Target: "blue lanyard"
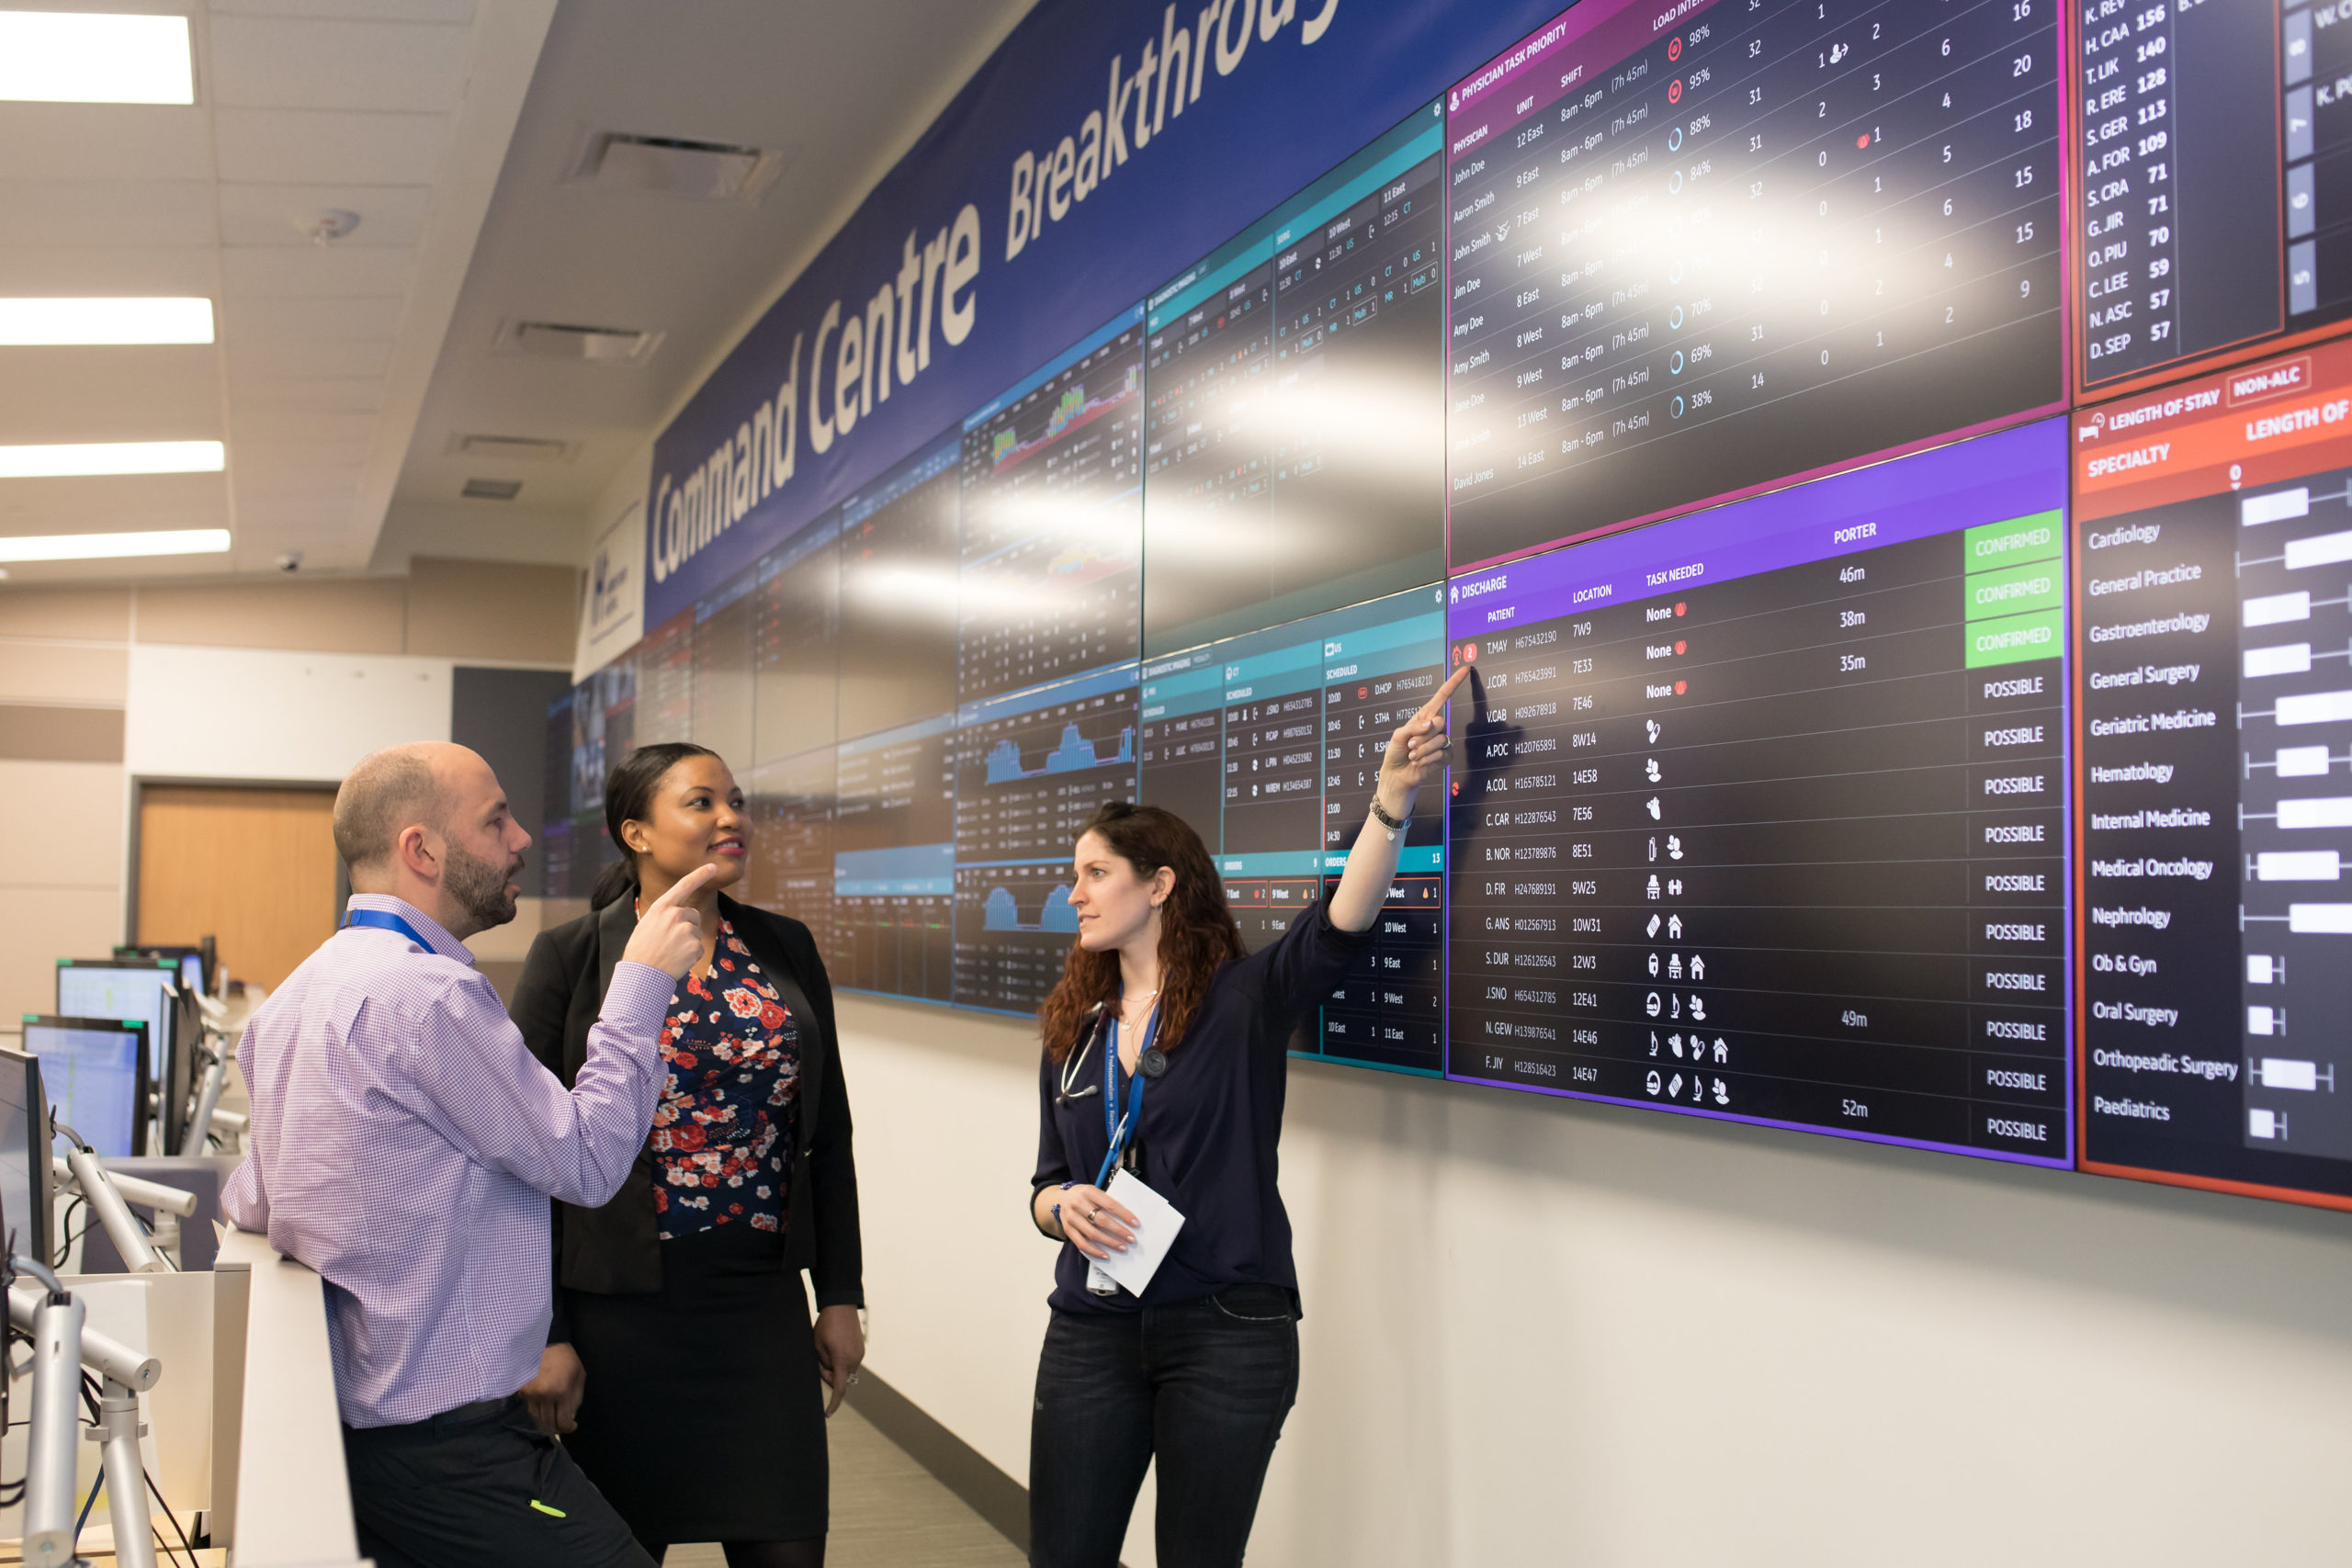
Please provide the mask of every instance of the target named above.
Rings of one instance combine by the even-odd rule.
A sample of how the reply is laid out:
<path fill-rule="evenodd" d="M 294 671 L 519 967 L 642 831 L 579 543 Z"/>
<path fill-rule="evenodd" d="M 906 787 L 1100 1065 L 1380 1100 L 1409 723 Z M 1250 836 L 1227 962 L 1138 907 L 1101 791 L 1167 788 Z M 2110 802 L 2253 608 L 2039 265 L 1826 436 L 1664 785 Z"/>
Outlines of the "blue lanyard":
<path fill-rule="evenodd" d="M 362 908 L 350 910 L 347 914 L 345 924 L 346 928 L 362 926 L 395 931 L 429 953 L 435 951 L 431 943 L 408 922 L 399 915 L 379 910 Z"/>
<path fill-rule="evenodd" d="M 1131 1141 L 1138 1124 L 1142 1100 L 1149 1076 L 1139 1070 L 1130 1078 L 1127 1108 L 1123 1117 L 1117 1113 L 1118 1023 L 1114 1019 L 1110 1025 L 1108 1048 L 1105 1053 L 1105 1082 L 1104 1111 L 1108 1148 L 1095 1184 L 1099 1189 L 1107 1183 L 1124 1148 Z M 1156 1005 L 1148 1020 L 1137 1062 L 1140 1069 L 1144 1054 L 1151 1050 L 1159 1020 Z"/>

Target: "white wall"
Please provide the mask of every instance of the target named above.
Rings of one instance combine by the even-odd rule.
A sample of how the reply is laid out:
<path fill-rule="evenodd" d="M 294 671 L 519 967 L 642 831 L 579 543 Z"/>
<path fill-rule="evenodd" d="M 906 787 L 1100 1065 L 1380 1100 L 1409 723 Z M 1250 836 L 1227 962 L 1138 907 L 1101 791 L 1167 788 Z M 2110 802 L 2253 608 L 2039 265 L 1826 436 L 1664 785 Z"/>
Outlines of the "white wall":
<path fill-rule="evenodd" d="M 416 740 L 448 739 L 454 659 L 134 644 L 130 647 L 124 766 L 134 776 L 337 782 L 363 756 L 384 746 Z"/>
<path fill-rule="evenodd" d="M 2321 1562 L 2352 1558 L 2337 1487 L 2352 1456 L 2352 1218 L 2239 1200 L 1304 1064 L 1294 1066 L 1283 1159 L 1306 1302 L 1303 1391 L 1274 1462 L 1250 1561 L 1260 1568 L 1740 1565 Z M 845 1070 L 855 1100 L 876 1371 L 1017 1479 L 1025 1479 L 1030 1393 L 1053 1254 L 1022 1213 L 1036 1140 L 1035 1040 L 1024 1026 L 933 1009 L 844 998 Z M 1124 1556 L 1132 1568 L 1151 1564 L 1148 1498 Z"/>

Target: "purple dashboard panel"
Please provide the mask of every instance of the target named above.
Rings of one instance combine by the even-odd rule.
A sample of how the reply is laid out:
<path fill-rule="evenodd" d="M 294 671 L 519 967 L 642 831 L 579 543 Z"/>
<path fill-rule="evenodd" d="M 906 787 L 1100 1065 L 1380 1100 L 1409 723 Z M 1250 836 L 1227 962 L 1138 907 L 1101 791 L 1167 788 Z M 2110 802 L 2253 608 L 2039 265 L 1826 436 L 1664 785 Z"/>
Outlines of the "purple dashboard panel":
<path fill-rule="evenodd" d="M 1890 5 L 1871 0 L 1586 0 L 1449 92 L 1446 128 L 1448 560 L 1464 570 L 2059 411 L 2065 394 L 2057 6 Z"/>
<path fill-rule="evenodd" d="M 1453 710 L 1458 752 L 1448 812 L 1448 1074 L 1456 1078 L 2054 1167 L 2072 1163 L 2065 428 L 2049 420 L 1455 578 L 1448 584 L 1450 659 L 1477 671 Z"/>

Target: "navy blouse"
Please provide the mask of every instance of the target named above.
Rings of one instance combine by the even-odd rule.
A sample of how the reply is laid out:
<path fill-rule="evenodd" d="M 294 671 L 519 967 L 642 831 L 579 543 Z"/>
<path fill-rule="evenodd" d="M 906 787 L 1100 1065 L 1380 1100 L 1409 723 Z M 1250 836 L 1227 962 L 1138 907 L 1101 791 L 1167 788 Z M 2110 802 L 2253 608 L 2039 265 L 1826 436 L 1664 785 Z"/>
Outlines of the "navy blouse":
<path fill-rule="evenodd" d="M 735 1222 L 771 1234 L 780 1232 L 787 1210 L 793 1122 L 797 1108 L 799 1049 L 797 1021 L 730 924 L 721 918 L 712 972 L 680 980 L 660 1035 L 660 1050 L 667 1077 L 652 1120 L 650 1141 L 655 1168 L 654 1203 L 659 1237 L 666 1241 Z"/>
<path fill-rule="evenodd" d="M 1144 1295 L 1095 1296 L 1085 1288 L 1089 1260 L 1071 1243 L 1062 1245 L 1049 1304 L 1072 1313 L 1123 1313 L 1199 1299 L 1245 1282 L 1296 1289 L 1290 1224 L 1277 1189 L 1279 1140 L 1287 1083 L 1287 1048 L 1295 1025 L 1340 982 L 1371 934 L 1340 931 L 1318 900 L 1268 948 L 1221 966 L 1182 1040 L 1169 1049 L 1169 1069 L 1146 1089 L 1138 1136 L 1142 1179 L 1185 1217 L 1185 1224 Z M 1072 1069 L 1073 1100 L 1058 1092 L 1069 1061 L 1040 1060 L 1041 1143 L 1033 1189 L 1095 1179 L 1109 1146 L 1102 1103 L 1104 1031 L 1081 1043 L 1086 1057 Z"/>

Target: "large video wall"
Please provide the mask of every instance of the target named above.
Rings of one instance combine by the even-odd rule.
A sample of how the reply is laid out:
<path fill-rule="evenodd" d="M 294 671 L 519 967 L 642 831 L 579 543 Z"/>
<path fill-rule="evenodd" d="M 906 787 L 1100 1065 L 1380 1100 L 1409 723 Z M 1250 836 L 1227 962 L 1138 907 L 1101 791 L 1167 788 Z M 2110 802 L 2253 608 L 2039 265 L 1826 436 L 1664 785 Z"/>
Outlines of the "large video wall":
<path fill-rule="evenodd" d="M 551 712 L 547 891 L 578 897 L 606 862 L 600 781 L 633 743 L 691 738 L 728 755 L 754 803 L 752 898 L 809 923 L 841 987 L 1012 1014 L 1035 1011 L 1074 936 L 1067 871 L 1076 829 L 1107 799 L 1165 804 L 1200 829 L 1250 947 L 1276 938 L 1343 870 L 1391 729 L 1464 663 L 1451 782 L 1424 799 L 1374 942 L 1292 1044 L 1338 1063 L 2352 1208 L 2352 1104 L 2337 1083 L 2352 984 L 2352 121 L 2333 115 L 2352 45 L 2332 9 L 2239 0 L 1890 6 L 1854 0 L 1582 0 L 1266 213 L 1032 357 L 1035 367 L 600 670 Z"/>

